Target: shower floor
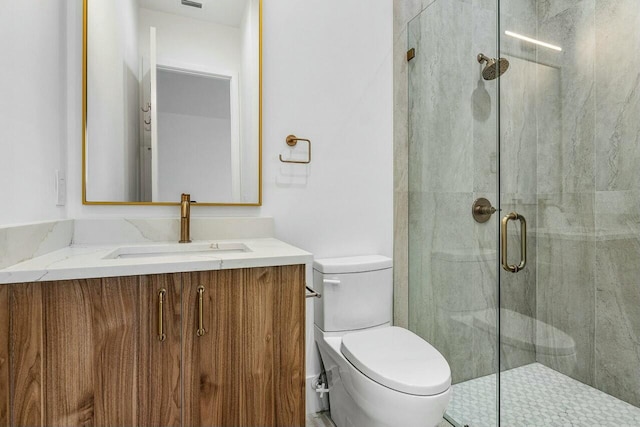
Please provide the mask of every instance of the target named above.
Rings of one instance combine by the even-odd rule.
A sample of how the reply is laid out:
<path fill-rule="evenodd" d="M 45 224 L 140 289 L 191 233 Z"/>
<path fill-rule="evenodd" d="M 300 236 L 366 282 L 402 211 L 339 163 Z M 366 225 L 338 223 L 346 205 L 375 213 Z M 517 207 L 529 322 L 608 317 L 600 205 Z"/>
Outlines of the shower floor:
<path fill-rule="evenodd" d="M 536 427 L 577 426 L 583 427 L 628 426 L 640 426 L 640 409 L 538 363 L 533 363 L 501 373 L 501 426 Z M 496 427 L 496 375 L 494 374 L 453 385 L 453 397 L 446 414 L 448 419 L 461 426 L 468 425 L 472 427 Z"/>

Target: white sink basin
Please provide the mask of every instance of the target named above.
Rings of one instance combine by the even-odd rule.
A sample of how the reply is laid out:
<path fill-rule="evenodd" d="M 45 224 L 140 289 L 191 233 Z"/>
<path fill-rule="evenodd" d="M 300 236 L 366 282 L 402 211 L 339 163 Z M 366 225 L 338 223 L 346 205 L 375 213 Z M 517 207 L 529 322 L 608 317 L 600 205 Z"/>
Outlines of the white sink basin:
<path fill-rule="evenodd" d="M 107 255 L 102 259 L 150 258 L 155 257 L 178 256 L 207 255 L 215 255 L 229 253 L 242 253 L 251 251 L 245 244 L 233 242 L 225 242 L 221 243 L 195 243 L 177 244 L 155 245 L 127 246 L 118 248 Z"/>

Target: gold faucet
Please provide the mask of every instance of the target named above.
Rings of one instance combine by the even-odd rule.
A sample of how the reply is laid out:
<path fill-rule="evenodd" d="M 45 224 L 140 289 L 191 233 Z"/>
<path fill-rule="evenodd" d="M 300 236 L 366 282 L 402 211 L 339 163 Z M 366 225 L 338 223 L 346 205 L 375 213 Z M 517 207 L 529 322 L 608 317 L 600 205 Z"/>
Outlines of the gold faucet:
<path fill-rule="evenodd" d="M 190 234 L 190 204 L 191 206 L 190 194 L 183 193 L 181 196 L 181 217 L 180 238 L 179 243 L 191 243 Z"/>

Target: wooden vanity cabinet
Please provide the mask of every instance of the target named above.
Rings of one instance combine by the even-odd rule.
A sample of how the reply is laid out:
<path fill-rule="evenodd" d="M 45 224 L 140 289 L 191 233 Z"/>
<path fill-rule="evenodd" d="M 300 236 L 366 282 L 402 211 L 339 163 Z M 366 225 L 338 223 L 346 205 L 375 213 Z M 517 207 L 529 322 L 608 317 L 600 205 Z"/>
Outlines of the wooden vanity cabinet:
<path fill-rule="evenodd" d="M 304 426 L 304 265 L 292 266 L 19 284 L 0 286 L 0 426 L 115 426 Z M 164 340 L 159 339 L 160 295 L 163 291 L 162 313 Z M 201 317 L 204 334 L 197 334 Z"/>

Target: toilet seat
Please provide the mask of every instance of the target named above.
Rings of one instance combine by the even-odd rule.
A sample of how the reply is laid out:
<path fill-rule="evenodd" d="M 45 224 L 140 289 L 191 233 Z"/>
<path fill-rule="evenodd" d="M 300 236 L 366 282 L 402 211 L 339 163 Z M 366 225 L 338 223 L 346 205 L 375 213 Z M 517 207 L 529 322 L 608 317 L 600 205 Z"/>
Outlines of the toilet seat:
<path fill-rule="evenodd" d="M 445 359 L 434 347 L 410 331 L 397 327 L 386 327 L 382 328 L 350 333 L 343 336 L 340 351 L 355 368 L 374 381 L 388 388 L 404 393 L 423 396 L 437 395 L 449 389 L 451 384 L 451 374 L 449 366 Z"/>

